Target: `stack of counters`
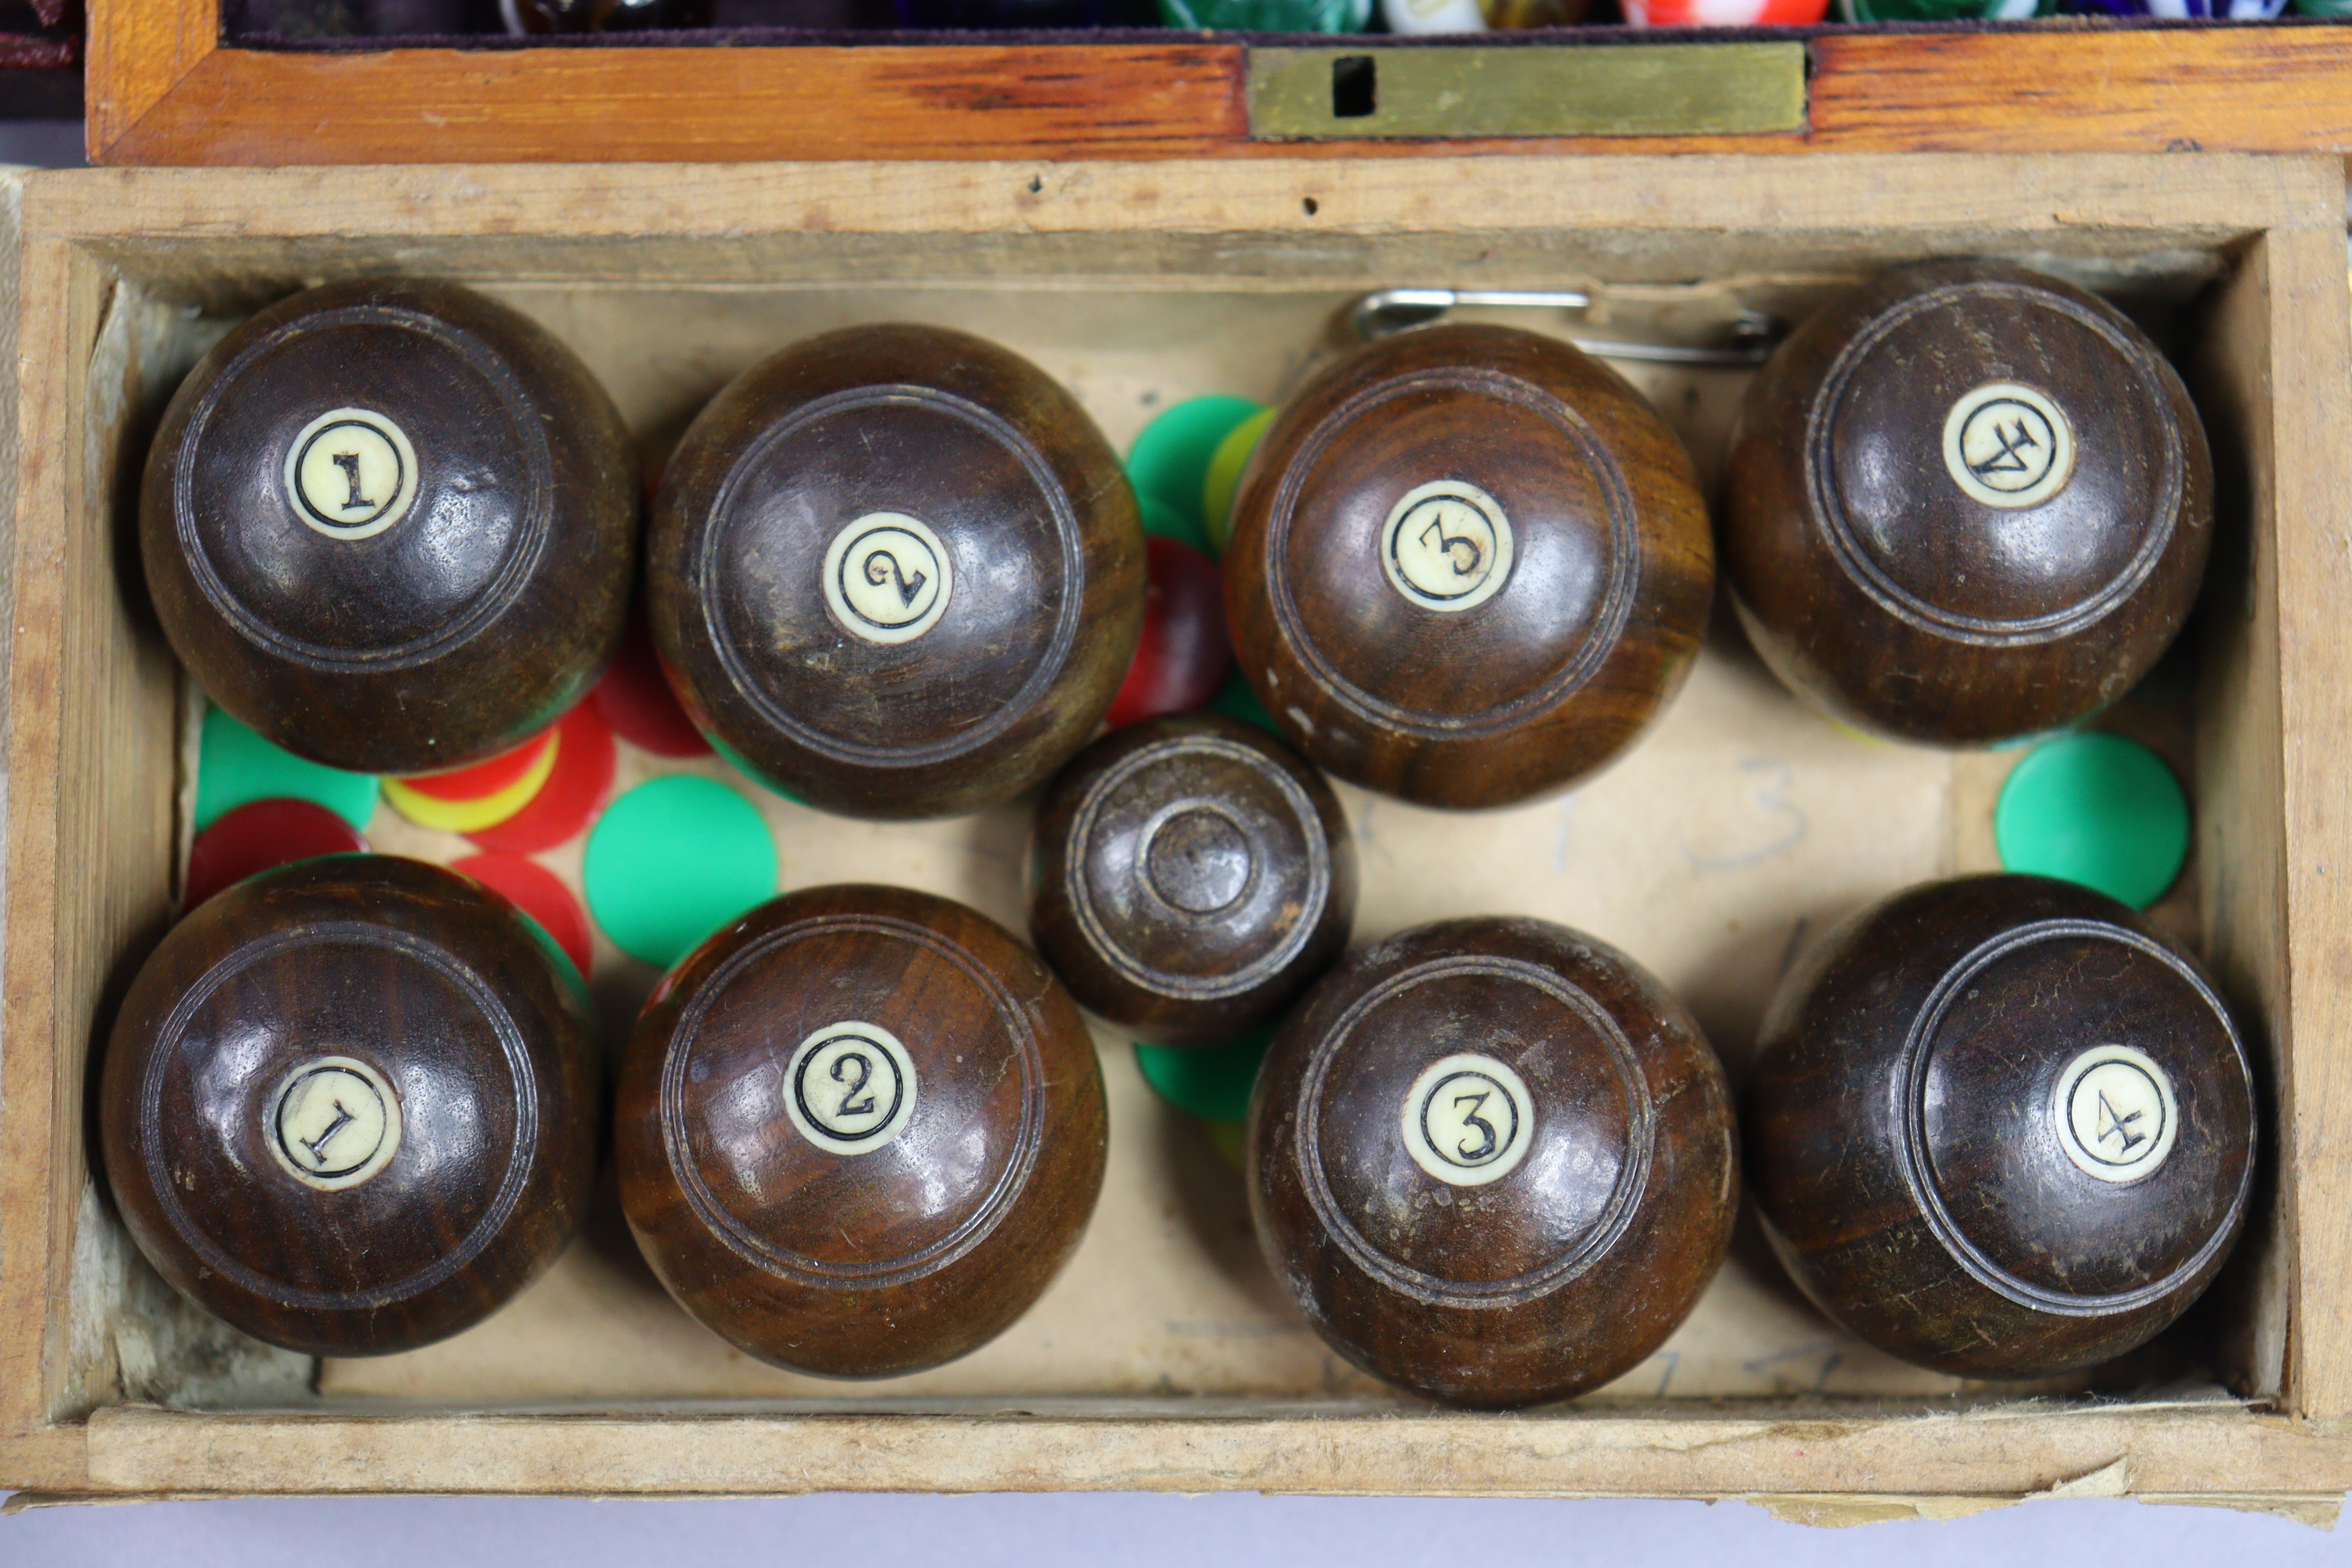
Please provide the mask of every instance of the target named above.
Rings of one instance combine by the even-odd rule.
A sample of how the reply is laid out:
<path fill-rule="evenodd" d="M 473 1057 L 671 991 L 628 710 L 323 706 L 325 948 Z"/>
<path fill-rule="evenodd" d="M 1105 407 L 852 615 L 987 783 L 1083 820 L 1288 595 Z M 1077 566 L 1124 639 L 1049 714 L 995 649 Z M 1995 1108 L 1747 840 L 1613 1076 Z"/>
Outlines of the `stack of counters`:
<path fill-rule="evenodd" d="M 1488 27 L 1500 30 L 1572 26 L 1584 21 L 1589 7 L 1586 0 L 1482 0 L 1482 7 Z"/>
<path fill-rule="evenodd" d="M 712 748 L 680 705 L 660 667 L 642 602 L 634 610 L 618 653 L 589 699 L 614 736 L 656 756 L 681 760 L 710 754 Z"/>
<path fill-rule="evenodd" d="M 676 773 L 642 784 L 614 801 L 589 835 L 581 878 L 596 926 L 625 953 L 658 968 L 669 968 L 732 920 L 777 895 L 779 866 L 773 841 L 759 811 L 740 793 L 709 778 Z"/>
<path fill-rule="evenodd" d="M 1155 418 L 1136 437 L 1124 465 L 1139 500 L 1146 534 L 1174 540 L 1207 555 L 1216 554 L 1204 507 L 1212 470 L 1223 444 L 1236 427 L 1265 414 L 1265 407 L 1250 399 L 1213 395 L 1178 402 Z"/>
<path fill-rule="evenodd" d="M 219 815 L 191 845 L 184 892 L 184 910 L 193 910 L 218 892 L 251 876 L 278 866 L 323 855 L 367 852 L 369 843 L 345 817 L 310 799 L 271 798 L 248 802 Z"/>
<path fill-rule="evenodd" d="M 201 725 L 194 826 L 199 835 L 232 811 L 251 802 L 301 799 L 324 808 L 357 830 L 363 829 L 373 813 L 380 790 L 375 775 L 344 772 L 308 761 L 274 745 L 217 707 L 209 707 Z"/>
<path fill-rule="evenodd" d="M 2287 0 L 2069 0 L 2064 8 L 2067 12 L 2099 16 L 2148 16 L 2164 19 L 2253 21 L 2273 19 L 2287 9 Z M 2300 8 L 2306 14 L 2331 14 L 2305 5 Z"/>
<path fill-rule="evenodd" d="M 1623 8 L 1627 24 L 1637 26 L 1803 26 L 1821 23 L 1828 8 L 1827 0 L 1624 0 Z"/>
<path fill-rule="evenodd" d="M 566 842 L 585 831 L 612 794 L 616 761 L 613 735 L 596 704 L 583 700 L 560 721 L 554 732 L 557 746 L 555 766 L 541 788 L 520 811 L 498 824 L 469 831 L 467 836 L 482 850 L 510 855 L 534 854 Z"/>
<path fill-rule="evenodd" d="M 1221 557 L 1231 541 L 1233 510 L 1243 472 L 1275 417 L 1276 409 L 1267 407 L 1234 426 L 1221 442 L 1212 458 L 1203 484 L 1202 509 L 1213 552 Z"/>
<path fill-rule="evenodd" d="M 1221 1153 L 1238 1169 L 1242 1163 L 1242 1131 L 1257 1073 L 1275 1035 L 1268 1029 L 1218 1047 L 1172 1047 L 1135 1041 L 1133 1047 L 1139 1070 L 1148 1086 L 1164 1101 L 1206 1123 L 1212 1139 Z"/>
<path fill-rule="evenodd" d="M 554 772 L 561 749 L 558 731 L 552 727 L 514 749 L 468 767 L 434 774 L 383 780 L 383 796 L 400 814 L 422 827 L 463 834 L 496 826 L 513 817 L 539 794 Z"/>
<path fill-rule="evenodd" d="M 1838 0 L 1837 10 L 1840 20 L 1855 23 L 1966 20 L 2018 20 L 2056 14 L 2060 8 L 2055 0 Z"/>
<path fill-rule="evenodd" d="M 1115 730 L 1151 718 L 1200 709 L 1216 697 L 1233 667 L 1232 649 L 1226 628 L 1221 575 L 1215 563 L 1197 550 L 1167 537 L 1146 537 L 1148 579 L 1141 636 L 1129 670 L 1104 719 Z"/>
<path fill-rule="evenodd" d="M 1186 31 L 1243 31 L 1274 33 L 1350 33 L 1365 30 L 1371 18 L 1371 0 L 1158 0 L 1159 14 L 1164 26 Z"/>
<path fill-rule="evenodd" d="M 1250 399 L 1210 395 L 1180 402 L 1159 416 L 1138 435 L 1126 458 L 1126 470 L 1136 491 L 1147 537 L 1148 581 L 1144 627 L 1135 658 L 1105 720 L 1113 730 L 1156 716 L 1202 708 L 1220 695 L 1231 668 L 1231 647 L 1224 627 L 1222 590 L 1205 506 L 1215 485 L 1220 457 L 1237 427 L 1262 429 L 1270 411 Z M 1230 506 L 1231 485 L 1223 487 Z"/>
<path fill-rule="evenodd" d="M 2109 732 L 2070 733 L 2035 748 L 2012 769 L 1997 800 L 1994 816 L 1996 847 L 2004 870 L 2054 878 L 2085 886 L 2141 910 L 2155 903 L 2174 884 L 2186 859 L 2190 836 L 2190 810 L 2172 770 L 2146 745 Z"/>
<path fill-rule="evenodd" d="M 535 933 L 571 964 L 576 977 L 584 981 L 593 969 L 593 946 L 587 920 L 577 899 L 554 874 L 533 860 L 511 854 L 479 854 L 452 862 L 448 868 L 471 879 L 513 905 L 536 929 Z"/>
<path fill-rule="evenodd" d="M 1388 30 L 1392 34 L 1406 35 L 1454 34 L 1485 31 L 1488 24 L 1476 0 L 1381 0 L 1381 11 Z"/>

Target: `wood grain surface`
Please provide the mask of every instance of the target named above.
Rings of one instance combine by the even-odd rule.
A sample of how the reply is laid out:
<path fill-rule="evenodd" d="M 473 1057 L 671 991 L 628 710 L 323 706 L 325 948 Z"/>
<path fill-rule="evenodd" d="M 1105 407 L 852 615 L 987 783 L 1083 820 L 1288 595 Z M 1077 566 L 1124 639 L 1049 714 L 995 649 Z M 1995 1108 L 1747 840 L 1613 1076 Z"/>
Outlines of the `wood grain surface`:
<path fill-rule="evenodd" d="M 640 504 L 634 461 L 612 400 L 572 352 L 527 318 L 457 285 L 415 280 L 336 283 L 296 295 L 254 316 L 221 341 L 179 387 L 149 449 L 140 508 L 141 556 L 156 613 L 183 664 L 219 705 L 268 740 L 314 762 L 361 773 L 420 773 L 457 768 L 510 749 L 546 728 L 583 696 L 617 648 L 627 611 Z M 346 496 L 369 526 L 335 532 Z M 362 478 L 361 451 L 382 460 Z"/>
<path fill-rule="evenodd" d="M 175 927 L 133 980 L 106 1050 L 98 1103 L 105 1170 L 117 1207 L 150 1262 L 178 1289 L 247 1333 L 309 1354 L 366 1355 L 407 1351 L 469 1327 L 513 1298 L 567 1246 L 586 1213 L 600 1138 L 600 1074 L 586 1006 L 508 905 L 468 880 L 422 862 L 389 856 L 333 856 L 296 862 L 220 892 Z"/>
<path fill-rule="evenodd" d="M 1466 809 L 1507 805 L 1563 789 L 1611 763 L 1674 697 L 1694 659 L 1711 605 L 1714 552 L 1696 473 L 1675 435 L 1619 374 L 1571 347 L 1510 327 L 1439 325 L 1365 348 L 1325 372 L 1282 407 L 1244 472 L 1223 570 L 1237 662 L 1265 708 L 1307 757 L 1339 777 L 1421 804 Z"/>
<path fill-rule="evenodd" d="M 878 324 L 830 332 L 784 350 L 732 382 L 694 419 L 664 473 L 647 543 L 647 602 L 656 644 L 689 712 L 748 769 L 791 795 L 848 816 L 889 818 L 954 816 L 995 805 L 1037 784 L 1081 746 L 1116 695 L 1140 637 L 1146 559 L 1136 501 L 1114 453 L 1080 405 L 1033 364 L 968 332 Z"/>
<path fill-rule="evenodd" d="M 2200 969 L 2121 903 L 2048 879 L 1991 875 L 1931 884 L 1875 905 L 1827 936 L 1790 973 L 1765 1019 L 1742 1112 L 1750 1181 L 1777 1251 L 1815 1302 L 1870 1342 L 1919 1363 L 1978 1377 L 2032 1377 L 2092 1365 L 2141 1344 L 2188 1308 L 2217 1275 L 2245 1221 L 2260 1123 L 2249 1061 L 2226 1010 Z M 2138 1056 L 2114 1061 L 2115 1091 L 2077 1076 L 2122 1047 Z"/>
<path fill-rule="evenodd" d="M 1685 1009 L 1650 975 L 1612 948 L 1549 921 L 1485 918 L 1436 922 L 1395 935 L 1357 953 L 1318 984 L 1277 1036 L 1251 1102 L 1247 1166 L 1253 1220 L 1275 1273 L 1328 1342 L 1354 1364 L 1416 1394 L 1471 1406 L 1516 1406 L 1569 1397 L 1606 1381 L 1646 1357 L 1686 1315 L 1722 1262 L 1738 1203 L 1738 1155 L 1723 1066 Z"/>
<path fill-rule="evenodd" d="M 795 1370 L 838 1377 L 877 1377 L 938 1365 L 987 1342 L 1027 1309 L 1066 1263 L 1096 1205 L 1105 1164 L 1108 1118 L 1092 1039 L 1068 996 L 1031 953 L 992 921 L 944 898 L 889 887 L 840 885 L 804 890 L 763 905 L 715 935 L 667 977 L 639 1019 L 622 1067 L 615 1113 L 616 1153 L 629 1226 L 663 1283 L 695 1318 L 751 1356 Z"/>
<path fill-rule="evenodd" d="M 1293 142 L 1248 139 L 1246 46 L 1189 35 L 1147 44 L 945 46 L 272 52 L 220 47 L 219 0 L 94 0 L 89 71 L 89 148 L 93 162 L 129 164 L 349 164 L 426 162 L 728 161 L 796 158 L 1421 157 L 1465 153 L 2179 152 L 2342 153 L 2352 149 L 2352 37 L 2333 26 L 2115 29 L 2076 21 L 1978 33 L 1832 32 L 1809 39 L 1807 130 L 1785 134 Z"/>
<path fill-rule="evenodd" d="M 1327 783 L 1302 758 L 1255 726 L 1203 710 L 1135 724 L 1097 741 L 1052 780 L 1037 804 L 1029 929 L 1039 952 L 1085 1007 L 1156 1044 L 1211 1046 L 1230 1042 L 1276 1023 L 1347 945 L 1357 894 L 1356 846 L 1341 806 Z"/>
<path fill-rule="evenodd" d="M 1917 743 L 1981 746 L 2058 728 L 2118 701 L 2171 645 L 2196 604 L 2212 540 L 2212 466 L 2201 422 L 2180 378 L 2144 333 L 2110 305 L 2064 282 L 2010 266 L 1956 263 L 1895 270 L 1868 283 L 1804 323 L 1749 386 L 1727 471 L 1719 537 L 1725 578 L 1753 645 L 1783 680 L 1837 720 Z"/>

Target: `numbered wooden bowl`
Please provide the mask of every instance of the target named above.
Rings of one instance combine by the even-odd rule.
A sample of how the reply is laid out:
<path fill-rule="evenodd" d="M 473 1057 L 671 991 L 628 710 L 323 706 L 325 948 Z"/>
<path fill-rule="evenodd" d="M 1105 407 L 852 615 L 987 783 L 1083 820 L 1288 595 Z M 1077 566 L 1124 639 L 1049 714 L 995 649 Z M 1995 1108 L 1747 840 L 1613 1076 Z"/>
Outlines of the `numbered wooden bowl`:
<path fill-rule="evenodd" d="M 887 887 L 836 886 L 797 892 L 758 908 L 712 938 L 669 973 L 640 1018 L 621 1068 L 615 1149 L 627 1219 L 656 1274 L 690 1314 L 748 1354 L 792 1370 L 839 1377 L 890 1376 L 943 1363 L 988 1342 L 1030 1307 L 1076 1247 L 1103 1181 L 1108 1112 L 1092 1039 L 1070 998 L 1037 959 L 992 921 L 946 899 Z"/>
<path fill-rule="evenodd" d="M 2179 1316 L 2212 1282 L 2243 1225 L 2253 1182 L 2256 1115 L 2250 1064 L 2225 1006 L 2200 969 L 2126 906 L 2083 888 L 2039 878 L 1995 874 L 1930 884 L 1888 899 L 1831 933 L 1790 973 L 1768 1011 L 1743 1109 L 1752 1182 L 1769 1237 L 1795 1279 L 1832 1318 L 1893 1355 L 1960 1376 L 2032 1378 L 2092 1366 L 2141 1344 Z"/>
<path fill-rule="evenodd" d="M 680 441 L 658 492 L 648 549 L 648 604 L 659 654 L 695 721 L 738 763 L 797 799 L 845 815 L 888 818 L 956 815 L 1002 801 L 1040 783 L 1082 745 L 1112 701 L 1135 652 L 1142 619 L 1146 554 L 1136 504 L 1115 455 L 1076 400 L 1028 361 L 966 332 L 886 324 L 845 329 L 796 344 L 746 373 L 714 399 Z"/>
<path fill-rule="evenodd" d="M 139 532 L 147 585 L 173 649 L 219 706 L 289 752 L 356 772 L 414 774 L 453 769 L 509 751 L 553 722 L 587 691 L 620 642 L 636 548 L 640 495 L 625 433 L 610 398 L 570 349 L 520 312 L 452 283 L 383 280 L 332 284 L 297 294 L 245 321 L 200 362 L 173 397 L 147 458 Z"/>
<path fill-rule="evenodd" d="M 1689 1311 L 1724 1258 L 1738 1203 L 1738 1163 L 1728 1091 L 1721 1065 L 1685 1008 L 1625 955 L 1566 928 L 1534 920 L 1471 919 L 1426 925 L 1370 946 L 1326 977 L 1280 1031 L 1262 1069 L 1247 1123 L 1248 1188 L 1260 1243 L 1276 1274 L 1327 1342 L 1359 1368 L 1419 1394 L 1470 1406 L 1517 1405 L 1569 1397 L 1622 1374 L 1654 1352 Z"/>
<path fill-rule="evenodd" d="M 583 1003 L 513 910 L 471 880 L 425 863 L 386 856 L 336 855 L 279 867 L 215 895 L 173 929 L 137 974 L 110 1035 L 98 1092 L 102 1159 L 115 1203 L 141 1251 L 171 1285 L 249 1335 L 312 1355 L 356 1356 L 408 1351 L 471 1326 L 513 1297 L 555 1258 L 577 1228 L 590 1200 L 597 1140 L 599 1061 Z"/>
<path fill-rule="evenodd" d="M 2008 265 L 1955 262 L 1892 271 L 1835 303 L 1790 337 L 1749 389 L 1727 471 L 1721 550 L 1735 604 L 1759 653 L 1790 689 L 1841 721 L 1899 739 L 1946 745 L 1997 742 L 2071 723 L 2123 697 L 2174 640 L 2198 595 L 2212 536 L 2213 477 L 2204 431 L 2182 381 L 2142 331 L 2113 307 L 2073 285 Z"/>
<path fill-rule="evenodd" d="M 1568 786 L 1613 760 L 1658 715 L 1689 673 L 1708 616 L 1714 568 L 1706 516 L 1691 463 L 1673 432 L 1619 375 L 1569 344 L 1510 328 L 1444 325 L 1408 331 L 1357 353 L 1316 380 L 1277 416 L 1244 473 L 1225 566 L 1226 606 L 1239 665 L 1268 711 L 1309 760 L 1339 777 L 1428 805 L 1497 807 Z"/>

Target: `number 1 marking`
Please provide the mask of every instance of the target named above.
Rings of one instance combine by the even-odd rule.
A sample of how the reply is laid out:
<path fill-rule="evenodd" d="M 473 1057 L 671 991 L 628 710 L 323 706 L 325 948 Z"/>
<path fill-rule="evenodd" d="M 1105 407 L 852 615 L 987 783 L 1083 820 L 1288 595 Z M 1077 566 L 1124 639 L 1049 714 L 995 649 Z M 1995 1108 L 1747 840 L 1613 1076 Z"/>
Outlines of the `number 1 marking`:
<path fill-rule="evenodd" d="M 362 494 L 360 470 L 361 457 L 356 453 L 333 454 L 331 461 L 343 470 L 348 485 L 348 499 L 343 505 L 344 510 L 373 506 L 373 502 Z"/>
<path fill-rule="evenodd" d="M 323 1166 L 325 1163 L 323 1149 L 354 1117 L 337 1099 L 332 1103 L 337 1113 L 335 1119 L 313 1140 L 302 1141 L 302 1146 L 310 1151 L 314 1160 Z"/>

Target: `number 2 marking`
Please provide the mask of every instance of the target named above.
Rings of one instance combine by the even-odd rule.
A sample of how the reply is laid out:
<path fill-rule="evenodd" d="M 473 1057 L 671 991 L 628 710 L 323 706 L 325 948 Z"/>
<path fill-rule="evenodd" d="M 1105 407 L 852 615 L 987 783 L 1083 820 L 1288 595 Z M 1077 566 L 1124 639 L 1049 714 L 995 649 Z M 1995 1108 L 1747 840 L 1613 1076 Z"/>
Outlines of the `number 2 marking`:
<path fill-rule="evenodd" d="M 844 1068 L 854 1062 L 857 1070 L 857 1079 L 848 1084 L 835 1112 L 836 1116 L 871 1114 L 877 1108 L 876 1100 L 868 1093 L 862 1101 L 857 1099 L 872 1077 L 872 1063 L 866 1056 L 859 1053 L 846 1053 L 834 1059 L 828 1074 L 836 1082 L 844 1081 Z"/>
<path fill-rule="evenodd" d="M 890 579 L 896 579 L 897 589 L 903 605 L 910 605 L 928 580 L 928 574 L 918 571 L 910 580 L 906 575 L 897 557 L 887 550 L 877 550 L 867 556 L 863 574 L 870 584 L 880 586 Z"/>

